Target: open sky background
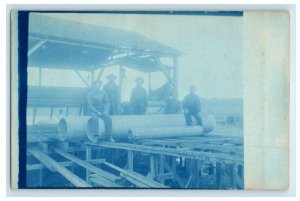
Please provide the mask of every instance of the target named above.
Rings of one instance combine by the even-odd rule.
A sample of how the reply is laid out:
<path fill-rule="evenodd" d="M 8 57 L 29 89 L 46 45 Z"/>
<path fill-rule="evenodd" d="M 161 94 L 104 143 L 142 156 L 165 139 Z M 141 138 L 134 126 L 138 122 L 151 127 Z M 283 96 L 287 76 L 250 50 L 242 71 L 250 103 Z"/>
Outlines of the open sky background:
<path fill-rule="evenodd" d="M 133 31 L 186 53 L 179 58 L 179 99 L 182 99 L 188 91 L 189 86 L 194 85 L 197 87 L 197 93 L 204 98 L 220 98 L 224 99 L 239 98 L 243 98 L 243 56 L 242 52 L 243 48 L 243 17 L 187 15 L 142 15 L 132 14 L 128 15 L 120 14 L 115 15 L 111 14 L 75 14 L 58 13 L 54 14 L 42 14 L 45 15 L 86 23 Z M 57 85 L 83 87 L 84 85 L 80 81 L 75 73 L 71 72 L 66 72 L 43 69 L 42 84 L 49 86 L 59 86 Z M 131 89 L 135 86 L 134 77 L 142 75 L 145 79 L 145 87 L 148 83 L 146 74 L 139 73 L 132 70 L 127 70 L 122 94 L 123 100 L 128 100 L 130 95 Z M 155 89 L 165 82 L 164 76 L 160 73 L 156 73 L 153 77 L 152 82 L 152 88 Z M 34 85 L 38 83 L 37 70 L 29 69 L 29 85 Z M 117 68 L 112 68 L 105 71 L 102 81 L 106 82 L 105 76 L 111 73 L 116 73 Z M 89 74 L 83 74 L 86 79 L 90 79 Z"/>

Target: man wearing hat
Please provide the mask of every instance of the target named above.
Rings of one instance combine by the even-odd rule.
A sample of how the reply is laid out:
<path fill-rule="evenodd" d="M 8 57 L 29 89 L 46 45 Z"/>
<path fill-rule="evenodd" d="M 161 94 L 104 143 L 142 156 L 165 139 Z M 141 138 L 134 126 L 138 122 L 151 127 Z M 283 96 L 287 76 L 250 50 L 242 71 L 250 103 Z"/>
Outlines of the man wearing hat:
<path fill-rule="evenodd" d="M 131 107 L 133 108 L 134 114 L 142 115 L 145 114 L 147 107 L 148 98 L 147 94 L 147 90 L 142 86 L 144 82 L 144 79 L 140 77 L 137 77 L 135 80 L 137 85 L 132 91 L 130 101 Z"/>
<path fill-rule="evenodd" d="M 201 105 L 199 96 L 195 94 L 196 90 L 195 86 L 191 86 L 189 90 L 190 90 L 190 94 L 186 95 L 183 101 L 182 105 L 184 112 L 186 120 L 187 125 L 189 126 L 193 125 L 192 120 L 192 116 L 194 116 L 197 122 L 197 124 L 201 126 L 202 125 L 202 121 L 200 115 L 199 117 L 199 113 L 201 110 Z"/>
<path fill-rule="evenodd" d="M 99 126 L 98 118 L 100 118 L 104 121 L 105 127 L 105 131 L 106 135 L 105 136 L 106 140 L 113 142 L 115 141 L 112 137 L 112 122 L 111 118 L 108 113 L 109 103 L 106 93 L 102 90 L 101 89 L 102 85 L 102 81 L 96 81 L 93 86 L 93 87 L 87 96 L 87 100 L 89 113 L 92 117 L 94 120 L 94 124 L 95 136 L 99 137 L 98 136 L 98 132 Z"/>
<path fill-rule="evenodd" d="M 107 76 L 108 82 L 104 85 L 103 89 L 106 93 L 110 104 L 109 110 L 109 114 L 112 115 L 116 115 L 120 113 L 120 99 L 119 88 L 117 84 L 116 85 L 115 81 L 117 77 L 113 74 L 111 74 Z"/>

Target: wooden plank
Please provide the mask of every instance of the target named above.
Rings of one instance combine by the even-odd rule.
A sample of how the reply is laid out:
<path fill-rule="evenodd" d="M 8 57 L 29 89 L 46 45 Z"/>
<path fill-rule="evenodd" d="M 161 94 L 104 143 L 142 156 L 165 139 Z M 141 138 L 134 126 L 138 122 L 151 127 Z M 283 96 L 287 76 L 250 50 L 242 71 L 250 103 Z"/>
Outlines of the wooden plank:
<path fill-rule="evenodd" d="M 119 167 L 114 165 L 107 162 L 104 163 L 104 164 L 118 171 L 124 175 L 128 176 L 148 186 L 148 187 L 159 188 L 165 188 L 167 187 L 159 183 L 152 180 L 150 180 L 145 177 L 144 176 L 132 171 L 126 170 L 123 169 Z"/>
<path fill-rule="evenodd" d="M 133 184 L 137 187 L 144 188 L 149 188 L 152 186 L 149 186 L 129 176 L 125 174 L 121 173 L 120 172 L 120 176 L 125 179 L 132 183 Z"/>
<path fill-rule="evenodd" d="M 190 176 L 187 183 L 186 182 L 185 188 L 189 188 L 189 186 L 190 186 L 193 179 L 193 175 L 190 175 Z"/>
<path fill-rule="evenodd" d="M 91 174 L 89 180 L 89 181 L 94 183 L 103 187 L 114 188 L 119 188 L 123 187 L 107 179 L 96 174 Z"/>
<path fill-rule="evenodd" d="M 48 168 L 43 165 L 44 164 L 29 164 L 31 165 L 26 165 L 26 171 L 33 171 L 46 168 Z M 104 163 L 105 161 L 105 159 L 95 159 L 91 160 L 86 161 L 93 164 L 95 164 L 93 165 Z M 57 162 L 60 164 L 65 167 L 70 167 L 74 165 L 75 164 L 71 161 L 68 161 L 64 162 Z"/>
<path fill-rule="evenodd" d="M 191 149 L 195 149 L 210 150 L 222 152 L 226 153 L 230 153 L 243 154 L 243 148 L 242 146 L 230 145 L 216 144 L 212 144 L 200 142 L 191 141 L 193 142 L 188 142 L 180 143 L 176 142 L 176 144 L 172 142 L 163 142 L 159 143 L 151 142 L 153 143 L 146 142 L 145 145 L 149 144 L 156 145 L 164 144 L 176 146 L 180 145 L 180 149 L 186 149 L 184 148 Z"/>
<path fill-rule="evenodd" d="M 74 156 L 62 150 L 56 148 L 52 148 L 53 151 L 64 157 L 69 160 L 70 160 L 75 163 L 82 167 L 86 168 L 86 169 L 91 171 L 92 172 L 99 175 L 99 176 L 103 177 L 112 181 L 116 181 L 115 180 L 120 178 L 106 171 L 100 169 L 93 165 Z"/>
<path fill-rule="evenodd" d="M 48 155 L 36 149 L 29 149 L 29 152 L 42 163 L 47 167 L 50 169 L 55 170 L 58 172 L 68 180 L 74 185 L 77 187 L 92 187 L 91 185 L 87 183 L 83 180 L 74 174 L 56 161 L 48 156 Z"/>

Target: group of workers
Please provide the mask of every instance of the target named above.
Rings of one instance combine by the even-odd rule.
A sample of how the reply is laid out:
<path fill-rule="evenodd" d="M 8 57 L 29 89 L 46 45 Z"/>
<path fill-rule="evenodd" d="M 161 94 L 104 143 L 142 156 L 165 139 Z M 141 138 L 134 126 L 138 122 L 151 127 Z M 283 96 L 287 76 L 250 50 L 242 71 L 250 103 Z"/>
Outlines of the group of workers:
<path fill-rule="evenodd" d="M 107 141 L 113 142 L 115 141 L 112 136 L 112 120 L 110 115 L 116 115 L 121 114 L 120 94 L 119 87 L 115 82 L 117 78 L 115 75 L 111 74 L 107 76 L 108 82 L 102 87 L 102 81 L 96 81 L 87 96 L 87 101 L 89 114 L 94 118 L 95 122 L 95 127 L 98 128 L 98 119 L 100 118 L 104 121 L 105 127 L 105 137 Z M 181 112 L 181 105 L 183 110 L 186 120 L 188 127 L 193 125 L 192 117 L 196 118 L 197 125 L 202 125 L 201 117 L 199 115 L 201 108 L 200 98 L 196 94 L 196 89 L 193 85 L 190 88 L 190 93 L 186 95 L 182 103 L 182 106 L 178 99 L 176 94 L 172 89 L 169 93 L 168 100 L 166 101 L 165 114 L 175 114 Z M 132 114 L 140 115 L 144 115 L 147 109 L 148 103 L 148 97 L 147 90 L 143 86 L 144 80 L 140 77 L 135 78 L 136 87 L 132 89 L 130 100 L 130 106 L 133 112 Z"/>

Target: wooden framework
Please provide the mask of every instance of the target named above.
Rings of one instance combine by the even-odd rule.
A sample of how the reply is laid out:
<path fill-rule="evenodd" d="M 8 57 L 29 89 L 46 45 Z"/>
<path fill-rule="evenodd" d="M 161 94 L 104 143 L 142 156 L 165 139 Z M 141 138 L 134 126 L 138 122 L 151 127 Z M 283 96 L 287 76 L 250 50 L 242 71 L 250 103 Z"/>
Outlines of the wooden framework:
<path fill-rule="evenodd" d="M 83 187 L 106 188 L 192 188 L 229 189 L 243 189 L 243 138 L 216 135 L 214 136 L 190 137 L 184 137 L 177 139 L 144 140 L 134 143 L 116 143 L 102 142 L 97 144 L 86 142 L 88 143 L 69 142 L 59 143 L 46 137 L 29 143 L 35 145 L 35 149 L 30 149 L 28 154 L 37 159 L 41 163 L 27 165 L 27 171 L 39 171 L 40 185 L 43 183 L 43 171 L 47 169 L 55 174 L 59 173 L 70 181 L 70 185 Z M 81 167 L 84 174 L 80 175 L 76 175 L 71 171 L 75 167 Z M 54 158 L 59 156 L 65 159 L 63 162 L 57 162 Z M 141 164 L 143 157 L 147 158 L 148 162 Z M 81 158 L 75 155 L 75 153 L 83 153 Z M 148 171 L 141 173 L 140 168 L 142 167 Z M 120 161 L 124 161 L 126 163 L 120 166 Z"/>

